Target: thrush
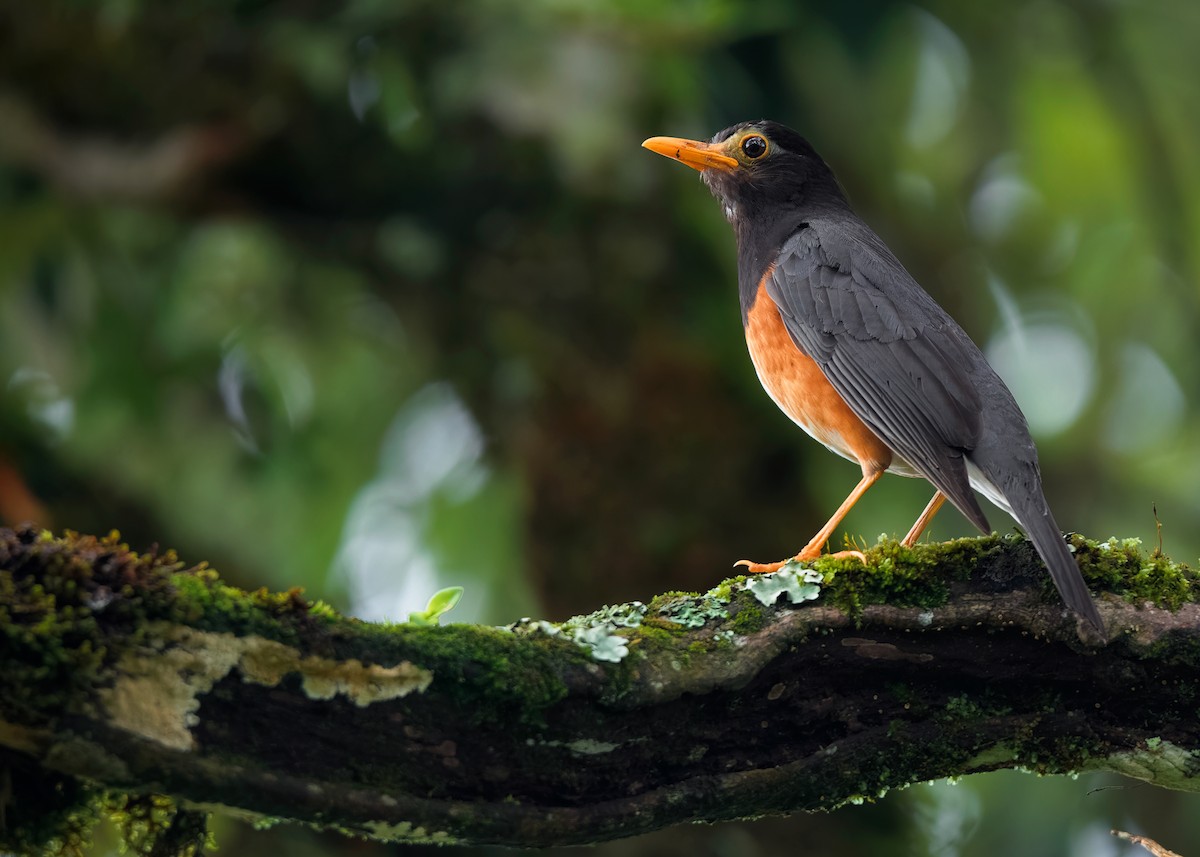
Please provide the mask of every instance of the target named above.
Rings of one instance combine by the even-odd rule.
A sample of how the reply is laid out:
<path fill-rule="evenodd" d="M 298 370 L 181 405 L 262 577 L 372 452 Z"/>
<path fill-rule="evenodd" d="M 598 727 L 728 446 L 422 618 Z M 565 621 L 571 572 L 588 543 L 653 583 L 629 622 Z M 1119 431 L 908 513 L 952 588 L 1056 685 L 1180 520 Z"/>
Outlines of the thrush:
<path fill-rule="evenodd" d="M 733 227 L 737 241 L 741 315 L 751 360 L 765 390 L 785 414 L 826 448 L 859 465 L 863 476 L 831 518 L 793 558 L 771 563 L 739 562 L 751 572 L 771 572 L 792 560 L 809 561 L 818 557 L 845 514 L 884 473 L 925 478 L 937 491 L 902 542 L 911 548 L 947 499 L 984 534 L 992 530 L 975 496 L 976 491 L 1012 516 L 1028 534 L 1066 605 L 1100 631 L 1104 627 L 1091 595 L 1045 499 L 1036 449 L 1023 414 L 1010 391 L 963 329 L 920 286 L 881 239 L 852 209 L 830 167 L 800 133 L 766 120 L 740 123 L 720 132 L 707 142 L 668 137 L 648 138 L 642 146 L 699 170 Z"/>

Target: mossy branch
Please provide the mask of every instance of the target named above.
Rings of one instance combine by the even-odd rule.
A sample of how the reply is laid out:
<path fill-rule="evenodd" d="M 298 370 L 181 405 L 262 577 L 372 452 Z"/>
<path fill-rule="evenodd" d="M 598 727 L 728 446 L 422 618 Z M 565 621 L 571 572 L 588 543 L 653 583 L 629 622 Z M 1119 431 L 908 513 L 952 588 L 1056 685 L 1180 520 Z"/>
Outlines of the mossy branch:
<path fill-rule="evenodd" d="M 827 559 L 812 572 L 725 583 L 705 595 L 670 594 L 554 625 L 525 621 L 510 628 L 370 624 L 343 617 L 297 593 L 238 592 L 203 566 L 186 568 L 172 555 L 137 555 L 112 538 L 0 531 L 0 850 L 36 851 L 50 838 L 68 844 L 101 805 L 149 806 L 140 823 L 188 851 L 203 847 L 198 814 L 217 806 L 256 819 L 288 819 L 382 839 L 540 846 L 627 836 L 687 820 L 716 820 L 837 807 L 916 781 L 1019 766 L 1047 773 L 1116 770 L 1171 788 L 1200 789 L 1200 670 L 1200 606 L 1191 602 L 1194 572 L 1125 543 L 1071 539 L 1108 627 L 1107 642 L 1081 639 L 1076 621 L 1062 609 L 1029 543 L 1015 536 L 964 540 L 909 550 L 888 542 L 868 551 L 869 567 Z"/>

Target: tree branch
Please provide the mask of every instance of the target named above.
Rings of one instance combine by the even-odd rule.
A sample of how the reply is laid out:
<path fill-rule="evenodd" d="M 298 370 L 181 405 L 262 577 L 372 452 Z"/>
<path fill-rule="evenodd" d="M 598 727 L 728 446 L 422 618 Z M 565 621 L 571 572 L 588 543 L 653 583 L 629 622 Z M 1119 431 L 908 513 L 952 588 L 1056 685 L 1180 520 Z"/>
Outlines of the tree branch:
<path fill-rule="evenodd" d="M 297 594 L 234 591 L 203 565 L 185 570 L 173 555 L 139 556 L 110 538 L 0 531 L 0 772 L 23 788 L 0 789 L 0 849 L 31 849 L 101 790 L 170 796 L 190 812 L 218 807 L 253 817 L 279 817 L 386 839 L 536 846 L 604 840 L 698 819 L 712 821 L 798 810 L 829 809 L 917 781 L 1020 766 L 1046 773 L 1112 770 L 1172 788 L 1197 789 L 1200 606 L 1187 601 L 1195 573 L 1128 544 L 1071 538 L 1085 575 L 1099 596 L 1109 641 L 1090 640 L 1060 605 L 1031 546 L 1018 536 L 968 539 L 909 550 L 888 542 L 868 551 L 870 566 L 825 559 L 816 574 L 729 581 L 704 596 L 662 595 L 645 605 L 621 605 L 556 626 L 524 620 L 513 627 L 373 625 L 344 617 Z"/>

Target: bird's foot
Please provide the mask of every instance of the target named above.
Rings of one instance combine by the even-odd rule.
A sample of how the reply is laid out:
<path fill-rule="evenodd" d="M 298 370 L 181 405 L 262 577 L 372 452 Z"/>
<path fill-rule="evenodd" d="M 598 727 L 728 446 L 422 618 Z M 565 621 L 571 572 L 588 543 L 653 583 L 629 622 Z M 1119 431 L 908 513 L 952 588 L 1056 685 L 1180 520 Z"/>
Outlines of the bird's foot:
<path fill-rule="evenodd" d="M 745 568 L 746 573 L 755 574 L 772 573 L 778 571 L 791 562 L 803 563 L 812 561 L 823 556 L 829 558 L 839 559 L 854 558 L 866 566 L 866 555 L 860 550 L 845 550 L 823 555 L 819 548 L 813 551 L 807 548 L 795 556 L 788 559 L 770 563 L 756 563 L 749 560 L 739 560 L 733 566 Z"/>
<path fill-rule="evenodd" d="M 791 559 L 770 563 L 757 563 L 745 559 L 734 562 L 734 568 L 743 567 L 748 574 L 761 574 L 772 573 L 780 569 L 789 562 L 793 561 Z"/>
<path fill-rule="evenodd" d="M 827 557 L 837 559 L 856 558 L 862 565 L 867 565 L 867 558 L 864 552 L 854 549 L 849 549 L 828 554 Z"/>

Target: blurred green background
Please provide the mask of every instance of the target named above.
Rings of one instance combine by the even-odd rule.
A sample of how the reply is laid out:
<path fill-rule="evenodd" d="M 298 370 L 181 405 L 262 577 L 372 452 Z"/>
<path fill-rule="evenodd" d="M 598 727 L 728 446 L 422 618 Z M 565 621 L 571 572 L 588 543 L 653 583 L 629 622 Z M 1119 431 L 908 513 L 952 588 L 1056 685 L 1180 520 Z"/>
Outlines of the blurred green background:
<path fill-rule="evenodd" d="M 771 117 L 801 129 L 837 171 L 858 210 L 986 351 L 1021 401 L 1040 446 L 1048 495 L 1064 528 L 1155 542 L 1155 504 L 1167 553 L 1188 562 L 1200 555 L 1200 425 L 1196 336 L 1200 326 L 1200 3 L 1033 0 L 1008 4 L 617 0 L 266 2 L 259 0 L 0 0 L 0 521 L 100 532 L 118 527 L 133 546 L 168 545 L 246 588 L 299 586 L 365 618 L 401 618 L 442 585 L 467 586 L 454 619 L 504 623 L 524 614 L 554 618 L 674 588 L 708 588 L 741 556 L 771 560 L 798 550 L 858 478 L 857 469 L 804 438 L 759 389 L 738 328 L 734 240 L 715 203 L 692 172 L 638 148 L 652 134 L 705 137 L 740 119 Z M 897 792 L 876 805 L 825 815 L 678 830 L 601 847 L 603 855 L 1110 855 L 1143 853 L 1109 838 L 1109 826 L 1140 831 L 1183 853 L 1200 853 L 1200 802 L 1113 777 L 1042 779 L 1010 772 Z M 378 854 L 421 850 L 351 842 L 287 827 L 264 831 L 219 818 L 220 854 Z M 903 534 L 929 497 L 923 483 L 885 479 L 845 522 L 857 537 Z M 934 522 L 934 539 L 971 532 L 950 510 Z M 991 509 L 997 530 L 1013 523 Z"/>

